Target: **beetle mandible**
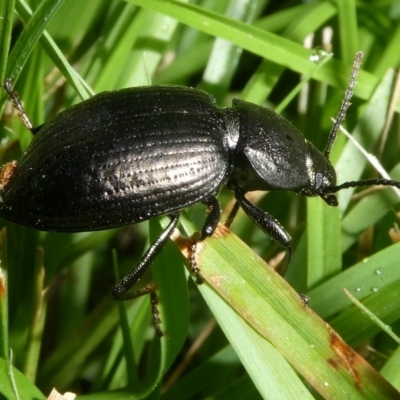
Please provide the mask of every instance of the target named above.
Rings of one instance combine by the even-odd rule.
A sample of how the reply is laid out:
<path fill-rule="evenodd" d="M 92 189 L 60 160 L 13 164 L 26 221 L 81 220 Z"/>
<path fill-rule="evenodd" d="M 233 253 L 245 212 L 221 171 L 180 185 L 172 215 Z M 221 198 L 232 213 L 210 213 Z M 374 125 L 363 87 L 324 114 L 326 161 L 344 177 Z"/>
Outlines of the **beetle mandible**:
<path fill-rule="evenodd" d="M 169 215 L 171 220 L 166 229 L 150 247 L 137 266 L 114 287 L 113 294 L 116 300 L 126 300 L 154 290 L 154 284 L 140 291 L 130 291 L 159 253 L 171 235 L 178 222 L 180 210 L 190 205 L 201 202 L 207 205 L 208 211 L 202 231 L 194 240 L 199 242 L 212 235 L 220 219 L 221 210 L 216 195 L 224 183 L 233 191 L 238 204 L 259 227 L 285 248 L 290 259 L 292 252 L 291 237 L 275 218 L 246 200 L 245 193 L 254 190 L 291 190 L 307 196 L 319 196 L 331 206 L 338 205 L 334 193 L 344 188 L 373 185 L 400 186 L 399 182 L 383 179 L 348 182 L 336 186 L 336 173 L 328 157 L 340 124 L 349 106 L 362 56 L 361 52 L 356 56 L 350 81 L 336 121 L 330 133 L 326 150 L 323 155 L 288 121 L 271 110 L 234 98 L 232 108 L 218 108 L 212 96 L 200 90 L 177 86 L 150 86 L 101 93 L 59 114 L 52 120 L 34 129 L 8 79 L 4 86 L 25 124 L 36 135 L 20 159 L 4 165 L 0 177 L 0 216 L 26 226 L 48 231 L 71 232 L 102 230 L 138 222 L 162 215 Z"/>

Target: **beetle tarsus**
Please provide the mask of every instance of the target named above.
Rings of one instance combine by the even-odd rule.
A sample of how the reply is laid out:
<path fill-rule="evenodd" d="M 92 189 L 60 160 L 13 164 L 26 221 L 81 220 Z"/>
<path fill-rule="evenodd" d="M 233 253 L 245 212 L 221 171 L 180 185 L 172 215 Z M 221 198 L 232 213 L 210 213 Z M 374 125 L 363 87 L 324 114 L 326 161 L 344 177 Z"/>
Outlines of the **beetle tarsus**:
<path fill-rule="evenodd" d="M 204 279 L 201 274 L 196 258 L 196 254 L 197 246 L 198 242 L 203 240 L 202 235 L 201 233 L 197 232 L 188 240 L 192 241 L 188 247 L 188 258 L 187 256 L 189 263 L 191 272 L 195 277 L 195 282 L 199 285 L 204 283 Z"/>
<path fill-rule="evenodd" d="M 33 127 L 33 125 L 30 120 L 24 109 L 19 97 L 18 93 L 12 89 L 12 81 L 11 79 L 7 79 L 3 84 L 3 86 L 7 93 L 14 107 L 17 111 L 19 116 L 23 122 L 26 127 L 35 135 L 36 131 Z"/>
<path fill-rule="evenodd" d="M 303 308 L 307 308 L 309 303 L 310 299 L 307 295 L 299 293 L 301 294 L 299 294 L 300 300 L 301 300 L 303 304 Z"/>
<path fill-rule="evenodd" d="M 165 332 L 161 329 L 161 322 L 160 313 L 158 307 L 159 302 L 158 298 L 157 293 L 156 291 L 152 291 L 150 294 L 150 299 L 152 308 L 153 324 L 155 328 L 156 333 L 158 337 L 161 337 L 165 336 Z"/>

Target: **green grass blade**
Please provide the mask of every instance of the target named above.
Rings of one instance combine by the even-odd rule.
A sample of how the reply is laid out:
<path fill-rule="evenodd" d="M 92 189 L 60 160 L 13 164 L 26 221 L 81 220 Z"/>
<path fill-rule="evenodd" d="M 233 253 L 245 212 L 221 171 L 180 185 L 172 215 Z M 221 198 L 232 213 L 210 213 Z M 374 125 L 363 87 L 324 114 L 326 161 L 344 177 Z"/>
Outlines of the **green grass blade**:
<path fill-rule="evenodd" d="M 0 393 L 4 399 L 10 399 L 31 400 L 33 399 L 38 400 L 42 400 L 47 399 L 37 388 L 33 383 L 18 370 L 13 368 L 10 377 L 10 372 L 9 367 L 4 359 L 0 359 L 0 376 L 2 377 L 0 380 Z M 16 395 L 11 379 L 14 380 L 16 390 L 18 394 L 18 398 Z"/>
<path fill-rule="evenodd" d="M 372 152 L 377 143 L 384 126 L 391 90 L 393 83 L 393 73 L 389 71 L 377 88 L 370 100 L 352 135 L 368 152 Z M 351 142 L 348 142 L 339 159 L 335 166 L 336 171 L 339 183 L 347 181 L 359 180 L 367 163 L 366 159 Z M 342 212 L 346 210 L 352 194 L 355 190 L 351 188 L 338 193 L 339 205 Z"/>
<path fill-rule="evenodd" d="M 83 101 L 93 95 L 93 91 L 69 63 L 50 35 L 44 30 L 39 38 L 41 45 L 57 67 L 79 94 Z M 32 17 L 32 12 L 28 5 L 23 0 L 18 0 L 17 7 L 18 13 L 23 21 L 28 24 Z M 40 26 L 41 19 L 34 21 L 37 24 L 31 29 L 39 30 L 39 31 L 45 27 Z M 10 68 L 13 68 L 13 62 L 9 61 Z"/>
<path fill-rule="evenodd" d="M 388 232 L 392 229 L 399 206 L 398 198 L 389 189 L 358 198 L 343 190 L 343 221 L 337 209 L 327 207 L 320 199 L 309 199 L 284 191 L 266 194 L 248 193 L 248 199 L 276 217 L 293 237 L 294 255 L 286 277 L 294 289 L 311 297 L 306 309 L 297 294 L 269 269 L 258 264 L 256 253 L 271 261 L 282 250 L 255 227 L 255 223 L 239 212 L 233 228 L 252 248 L 251 252 L 229 236 L 204 240 L 199 266 L 215 289 L 188 283 L 180 254 L 171 242 L 149 271 L 158 286 L 160 315 L 166 336 L 160 339 L 154 336 L 149 298 L 139 298 L 125 304 L 124 342 L 118 309 L 109 295 L 113 284 L 111 252 L 116 248 L 121 275 L 135 266 L 150 242 L 147 223 L 100 232 L 76 233 L 45 233 L 3 221 L 8 237 L 3 242 L 2 268 L 7 268 L 8 297 L 1 306 L 1 346 L 0 384 L 0 397 L 15 398 L 16 391 L 25 396 L 20 375 L 11 373 L 11 364 L 31 377 L 42 392 L 48 394 L 53 385 L 60 391 L 76 391 L 81 399 L 161 398 L 178 400 L 197 398 L 316 398 L 315 387 L 328 398 L 397 398 L 382 376 L 399 388 L 399 353 L 397 343 L 346 299 L 342 288 L 347 288 L 398 336 L 400 319 L 398 259 L 399 245 L 392 245 Z M 222 0 L 202 0 L 194 2 L 147 0 L 83 2 L 79 0 L 65 0 L 56 14 L 52 9 L 59 1 L 35 2 L 46 8 L 50 23 L 34 16 L 24 0 L 0 0 L 0 72 L 17 71 L 21 61 L 25 63 L 15 87 L 33 123 L 40 124 L 78 101 L 91 95 L 90 84 L 97 91 L 154 83 L 200 87 L 203 76 L 216 87 L 217 105 L 230 107 L 233 98 L 241 98 L 275 109 L 311 73 L 307 95 L 288 101 L 282 115 L 294 123 L 320 150 L 324 148 L 331 117 L 335 116 L 349 77 L 354 49 L 363 51 L 365 55 L 355 94 L 345 123 L 365 141 L 373 154 L 385 119 L 394 80 L 387 68 L 399 68 L 400 33 L 397 0 L 381 2 L 354 1 L 280 2 Z M 32 138 L 8 104 L 2 116 L 0 158 L 5 162 L 19 158 Z M 343 135 L 339 135 L 331 160 L 338 160 L 339 182 L 373 175 L 368 165 Z M 399 146 L 396 136 L 398 122 L 395 117 L 380 158 L 395 179 L 400 179 Z M 41 319 L 37 320 L 38 278 L 35 262 L 37 248 L 44 248 L 44 287 L 49 300 Z M 204 222 L 204 205 L 197 205 L 182 212 L 181 227 L 190 225 L 184 218 L 185 213 L 198 230 Z M 334 57 L 317 70 L 309 56 L 320 54 L 322 44 Z M 328 323 L 373 366 L 381 369 L 381 377 L 337 338 Z M 223 188 L 218 198 L 228 213 L 233 194 Z M 321 37 L 327 26 L 332 27 L 332 41 L 328 43 Z M 150 223 L 152 239 L 159 233 L 159 222 Z M 226 42 L 226 51 L 212 51 L 213 44 Z M 302 43 L 312 35 L 312 49 L 305 49 Z M 25 398 L 42 398 L 31 390 Z M 326 322 L 322 322 L 310 309 L 316 310 Z M 5 98 L 4 91 L 0 91 L 1 108 Z M 13 374 L 16 390 L 9 384 Z M 245 6 L 244 14 L 234 6 Z M 211 309 L 220 323 L 216 325 Z"/>
<path fill-rule="evenodd" d="M 174 1 L 144 0 L 129 0 L 129 2 L 154 11 L 164 13 L 173 17 L 181 22 L 210 34 L 220 36 L 251 52 L 271 61 L 275 62 L 301 74 L 309 74 L 314 67 L 314 65 L 309 59 L 313 51 L 306 49 L 302 46 L 280 36 L 264 31 L 253 26 L 246 25 L 239 21 L 231 20 L 223 16 L 192 5 Z M 335 86 L 346 86 L 349 74 L 348 64 L 343 64 L 335 60 L 333 60 L 315 73 L 314 78 L 324 83 Z M 361 70 L 355 90 L 355 95 L 364 99 L 369 98 L 377 82 L 377 78 Z M 248 40 L 249 36 L 253 40 Z"/>
<path fill-rule="evenodd" d="M 310 304 L 321 317 L 327 318 L 342 310 L 347 306 L 351 305 L 351 301 L 342 292 L 343 288 L 350 290 L 355 297 L 359 300 L 363 299 L 373 294 L 376 287 L 381 289 L 400 280 L 400 270 L 397 268 L 400 251 L 400 244 L 395 244 L 368 258 L 321 284 L 307 293 L 310 298 Z"/>
<path fill-rule="evenodd" d="M 324 398 L 381 399 L 388 399 L 398 395 L 397 391 L 384 380 L 371 366 L 349 347 L 342 340 L 336 333 L 309 308 L 305 306 L 299 295 L 277 274 L 262 262 L 237 238 L 220 225 L 214 236 L 198 246 L 197 261 L 202 267 L 202 274 L 210 286 L 260 335 L 271 342 L 274 346 L 292 365 Z M 220 324 L 225 325 L 226 309 L 218 310 L 219 303 L 209 302 L 217 316 L 221 315 Z M 245 351 L 249 343 L 236 337 L 230 339 Z M 227 334 L 234 336 L 236 332 L 226 328 Z M 200 290 L 208 291 L 208 287 Z"/>
<path fill-rule="evenodd" d="M 354 58 L 354 55 L 359 49 L 358 31 L 356 15 L 356 2 L 353 0 L 337 0 L 338 16 L 340 27 L 341 58 L 345 63 L 350 64 Z"/>
<path fill-rule="evenodd" d="M 52 16 L 62 4 L 64 0 L 43 0 L 32 16 L 26 27 L 11 51 L 7 67 L 6 76 L 15 81 L 18 77 L 33 48 L 43 33 L 47 24 Z"/>
<path fill-rule="evenodd" d="M 0 2 L 0 82 L 3 82 L 5 78 L 5 74 L 11 38 L 12 24 L 14 11 L 15 1 L 13 0 L 9 0 Z"/>
<path fill-rule="evenodd" d="M 276 348 L 256 331 L 257 327 L 243 315 L 247 312 L 241 307 L 229 307 L 219 295 L 207 286 L 199 288 L 202 293 L 218 322 L 231 343 L 259 392 L 264 399 L 312 399 L 312 396 L 291 367 Z M 221 296 L 223 290 L 216 281 L 212 282 L 218 286 L 218 292 Z M 268 323 L 272 325 L 277 323 L 273 318 Z M 247 292 L 248 286 L 245 281 L 245 287 L 241 289 Z M 232 300 L 225 298 L 232 306 Z M 285 385 L 284 382 L 291 382 L 291 385 Z M 230 286 L 230 289 L 236 290 L 235 286 Z M 216 277 L 214 275 L 209 278 L 212 280 Z M 247 293 L 250 295 L 255 294 L 250 291 Z M 268 308 L 265 313 L 270 315 Z M 247 311 L 252 312 L 251 306 Z M 235 297 L 232 293 L 229 296 Z M 248 304 L 243 304 L 244 308 Z M 231 267 L 236 268 L 232 264 Z M 243 314 L 241 318 L 239 314 Z M 214 262 L 219 262 L 214 259 Z"/>
<path fill-rule="evenodd" d="M 400 360 L 400 345 L 393 353 L 389 359 L 383 367 L 380 372 L 393 386 L 398 387 L 400 386 L 400 373 L 398 367 Z"/>
<path fill-rule="evenodd" d="M 0 351 L 0 357 L 9 362 L 9 337 L 8 294 L 8 259 L 7 248 L 8 250 L 7 241 L 7 232 L 6 228 L 2 228 L 0 232 L 1 263 L 0 274 L 0 344 L 1 342 Z"/>

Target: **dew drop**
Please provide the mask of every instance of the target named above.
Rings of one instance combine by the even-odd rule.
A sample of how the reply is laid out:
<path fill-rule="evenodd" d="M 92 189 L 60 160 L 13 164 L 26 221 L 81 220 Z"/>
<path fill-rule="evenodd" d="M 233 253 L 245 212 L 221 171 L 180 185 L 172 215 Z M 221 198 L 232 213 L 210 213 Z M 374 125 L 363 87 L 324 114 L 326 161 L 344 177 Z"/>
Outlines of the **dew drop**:
<path fill-rule="evenodd" d="M 388 325 L 385 325 L 385 327 L 386 331 L 391 332 L 393 331 L 392 327 Z"/>
<path fill-rule="evenodd" d="M 330 53 L 324 49 L 320 47 L 316 47 L 313 51 L 309 58 L 311 62 L 318 63 L 330 55 Z"/>

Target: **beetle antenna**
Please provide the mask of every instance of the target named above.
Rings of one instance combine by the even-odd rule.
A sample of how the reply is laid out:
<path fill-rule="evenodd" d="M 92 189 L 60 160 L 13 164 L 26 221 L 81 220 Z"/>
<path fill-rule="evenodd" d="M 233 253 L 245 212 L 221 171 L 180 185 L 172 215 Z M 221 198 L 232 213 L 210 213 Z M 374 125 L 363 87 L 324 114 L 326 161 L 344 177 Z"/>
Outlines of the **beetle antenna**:
<path fill-rule="evenodd" d="M 337 135 L 337 132 L 342 122 L 345 118 L 348 109 L 351 104 L 350 101 L 353 95 L 353 91 L 356 84 L 356 79 L 361 65 L 361 61 L 363 56 L 363 52 L 359 51 L 356 54 L 351 73 L 351 75 L 345 95 L 342 102 L 341 106 L 335 121 L 330 132 L 326 149 L 324 153 L 325 157 L 329 158 L 330 152 Z"/>
<path fill-rule="evenodd" d="M 3 84 L 3 86 L 7 93 L 14 107 L 18 112 L 18 114 L 24 124 L 32 133 L 36 133 L 34 128 L 28 116 L 23 108 L 22 104 L 19 98 L 19 96 L 17 92 L 13 91 L 12 86 L 12 81 L 11 79 L 7 79 Z"/>
<path fill-rule="evenodd" d="M 354 187 L 373 186 L 390 186 L 400 188 L 400 182 L 394 180 L 390 180 L 381 178 L 380 178 L 375 179 L 358 181 L 354 181 L 346 182 L 340 185 L 329 188 L 329 193 L 334 193 L 339 191 L 343 189 Z"/>

